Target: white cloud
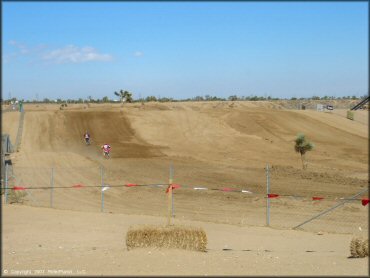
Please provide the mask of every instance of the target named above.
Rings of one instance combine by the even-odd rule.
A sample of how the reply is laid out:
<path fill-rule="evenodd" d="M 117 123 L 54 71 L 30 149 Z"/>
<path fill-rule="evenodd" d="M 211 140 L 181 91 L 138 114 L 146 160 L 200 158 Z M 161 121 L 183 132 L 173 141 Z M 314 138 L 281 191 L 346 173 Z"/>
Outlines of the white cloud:
<path fill-rule="evenodd" d="M 140 57 L 144 55 L 144 53 L 140 51 L 136 51 L 132 54 L 136 57 Z"/>
<path fill-rule="evenodd" d="M 94 61 L 98 61 L 105 62 L 110 61 L 114 58 L 109 54 L 100 53 L 94 48 L 89 46 L 83 47 L 79 47 L 72 45 L 68 45 L 64 47 L 56 49 L 50 49 L 47 45 L 43 44 L 36 45 L 36 46 L 31 48 L 26 45 L 15 40 L 9 40 L 7 43 L 13 47 L 14 51 L 10 53 L 4 53 L 3 58 L 6 63 L 19 57 L 26 56 L 32 59 L 35 64 L 40 60 L 58 64 L 69 63 L 80 63 Z"/>
<path fill-rule="evenodd" d="M 4 53 L 2 57 L 2 61 L 6 64 L 7 64 L 17 59 L 19 56 L 18 54 L 13 52 L 14 53 L 10 53 L 6 54 Z"/>
<path fill-rule="evenodd" d="M 42 59 L 48 61 L 53 62 L 58 64 L 67 63 L 80 63 L 94 61 L 100 61 L 104 62 L 113 60 L 111 54 L 102 54 L 97 52 L 97 50 L 89 46 L 81 48 L 73 45 L 68 45 L 63 48 L 61 48 L 49 51 L 42 56 Z"/>
<path fill-rule="evenodd" d="M 15 40 L 9 40 L 7 43 L 13 47 L 13 50 L 4 54 L 4 62 L 8 63 L 17 59 L 21 59 L 25 57 L 38 60 L 43 50 L 48 46 L 44 45 L 39 45 L 36 47 L 30 47 L 25 44 L 19 42 Z"/>
<path fill-rule="evenodd" d="M 18 42 L 14 40 L 10 40 L 8 43 L 18 49 L 20 54 L 28 54 L 30 51 L 28 47 L 24 44 Z"/>

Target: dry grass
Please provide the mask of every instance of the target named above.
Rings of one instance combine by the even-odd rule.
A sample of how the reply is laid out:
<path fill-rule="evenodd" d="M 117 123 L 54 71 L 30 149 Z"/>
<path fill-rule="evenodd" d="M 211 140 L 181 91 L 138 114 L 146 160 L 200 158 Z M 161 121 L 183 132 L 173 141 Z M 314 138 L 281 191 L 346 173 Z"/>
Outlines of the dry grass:
<path fill-rule="evenodd" d="M 16 190 L 8 189 L 8 201 L 10 204 L 15 203 L 22 203 L 24 202 L 24 198 L 28 195 L 27 194 L 26 192 L 22 190 L 20 191 Z"/>
<path fill-rule="evenodd" d="M 126 235 L 126 245 L 128 250 L 135 248 L 157 247 L 158 248 L 173 248 L 205 252 L 207 244 L 207 236 L 203 229 L 199 228 L 179 226 L 143 226 L 134 228 L 131 226 Z"/>
<path fill-rule="evenodd" d="M 352 257 L 356 258 L 360 257 L 360 258 L 364 257 L 369 256 L 369 253 L 368 240 L 364 240 L 359 238 L 354 238 L 351 240 L 350 247 L 350 252 Z"/>

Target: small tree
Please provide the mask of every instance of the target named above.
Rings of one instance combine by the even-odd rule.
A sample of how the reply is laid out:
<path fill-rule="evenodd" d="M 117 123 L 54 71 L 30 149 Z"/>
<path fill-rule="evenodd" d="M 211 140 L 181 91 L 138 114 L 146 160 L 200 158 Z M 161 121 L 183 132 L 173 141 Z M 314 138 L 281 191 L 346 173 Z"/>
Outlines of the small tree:
<path fill-rule="evenodd" d="M 204 101 L 204 98 L 201 96 L 197 96 L 193 99 L 196 101 Z"/>
<path fill-rule="evenodd" d="M 148 102 L 154 101 L 155 103 L 157 100 L 158 99 L 154 96 L 148 96 L 148 98 L 147 96 L 145 100 Z"/>
<path fill-rule="evenodd" d="M 228 97 L 229 102 L 230 101 L 234 101 L 238 100 L 238 97 L 236 95 L 232 95 Z"/>
<path fill-rule="evenodd" d="M 307 151 L 311 151 L 314 147 L 313 143 L 310 142 L 306 140 L 305 135 L 300 133 L 301 134 L 298 134 L 296 139 L 295 140 L 295 151 L 299 153 L 300 153 L 302 162 L 303 169 L 307 169 L 307 165 L 305 163 L 305 154 Z"/>
<path fill-rule="evenodd" d="M 132 95 L 133 94 L 127 91 L 124 91 L 124 98 L 125 98 L 127 102 L 131 103 L 133 100 Z"/>
<path fill-rule="evenodd" d="M 115 95 L 120 97 L 120 100 L 123 106 L 124 99 L 125 100 L 130 103 L 133 101 L 132 95 L 133 94 L 127 91 L 120 90 L 120 92 L 119 93 L 115 92 L 114 93 Z"/>

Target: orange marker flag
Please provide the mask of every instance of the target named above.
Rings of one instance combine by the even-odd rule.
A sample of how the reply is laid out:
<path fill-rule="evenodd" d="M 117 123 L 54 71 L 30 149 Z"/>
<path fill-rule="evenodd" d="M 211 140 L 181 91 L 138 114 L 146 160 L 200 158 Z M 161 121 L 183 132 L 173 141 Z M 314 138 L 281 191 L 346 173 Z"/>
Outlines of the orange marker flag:
<path fill-rule="evenodd" d="M 166 192 L 167 193 L 168 193 L 170 188 L 170 185 L 172 190 L 173 190 L 177 188 L 180 188 L 181 186 L 177 184 L 171 184 L 167 187 Z"/>
<path fill-rule="evenodd" d="M 26 190 L 26 188 L 24 187 L 19 186 L 15 186 L 14 185 L 13 190 Z"/>

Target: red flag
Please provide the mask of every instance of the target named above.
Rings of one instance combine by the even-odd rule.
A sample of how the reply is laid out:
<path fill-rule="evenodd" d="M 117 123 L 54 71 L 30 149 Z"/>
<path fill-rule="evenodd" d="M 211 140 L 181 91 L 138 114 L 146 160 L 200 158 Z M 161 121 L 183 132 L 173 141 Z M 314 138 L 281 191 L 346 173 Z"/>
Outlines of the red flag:
<path fill-rule="evenodd" d="M 128 187 L 138 186 L 137 185 L 137 184 L 136 184 L 129 183 L 125 185 Z"/>
<path fill-rule="evenodd" d="M 167 189 L 166 188 L 166 193 L 168 193 L 171 185 L 172 191 L 173 190 L 177 188 L 180 188 L 180 185 L 176 184 L 171 184 L 170 186 L 169 185 Z"/>
<path fill-rule="evenodd" d="M 11 189 L 16 190 L 24 190 L 27 188 L 19 186 L 15 186 Z"/>
<path fill-rule="evenodd" d="M 312 197 L 312 200 L 321 200 L 325 198 L 322 197 Z"/>
<path fill-rule="evenodd" d="M 239 189 L 227 188 L 222 188 L 221 191 L 229 192 L 232 191 L 236 191 Z"/>
<path fill-rule="evenodd" d="M 365 206 L 369 203 L 369 199 L 363 198 L 362 201 L 362 205 Z"/>
<path fill-rule="evenodd" d="M 277 194 L 268 194 L 268 198 L 276 198 L 280 196 Z"/>
<path fill-rule="evenodd" d="M 71 187 L 76 188 L 81 188 L 84 186 L 80 184 L 76 184 Z"/>

